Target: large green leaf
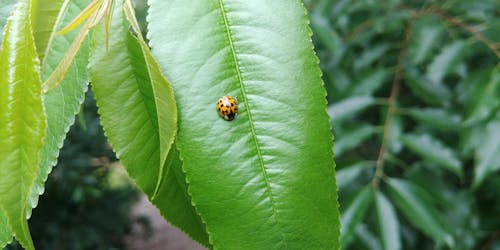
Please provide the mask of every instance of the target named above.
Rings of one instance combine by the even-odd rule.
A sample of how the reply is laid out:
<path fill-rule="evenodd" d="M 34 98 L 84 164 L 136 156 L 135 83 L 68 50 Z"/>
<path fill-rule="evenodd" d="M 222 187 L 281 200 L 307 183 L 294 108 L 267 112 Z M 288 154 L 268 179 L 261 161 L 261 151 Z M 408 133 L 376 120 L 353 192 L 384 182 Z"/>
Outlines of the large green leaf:
<path fill-rule="evenodd" d="M 64 1 L 62 0 L 33 0 L 33 9 L 32 13 L 33 29 L 37 51 L 41 62 L 45 56 L 45 52 L 51 50 L 46 50 L 50 38 L 53 33 L 55 24 L 62 5 Z"/>
<path fill-rule="evenodd" d="M 27 249 L 34 249 L 27 222 L 27 211 L 30 190 L 34 183 L 39 166 L 39 154 L 43 145 L 46 123 L 42 100 L 41 84 L 39 68 L 39 62 L 34 42 L 30 18 L 31 5 L 29 0 L 22 0 L 17 3 L 13 12 L 6 25 L 0 58 L 0 125 L 0 160 L 0 206 L 17 240 Z"/>
<path fill-rule="evenodd" d="M 399 221 L 398 221 L 394 207 L 384 194 L 377 190 L 375 193 L 375 202 L 377 214 L 377 219 L 382 243 L 385 249 L 389 249 L 394 250 L 401 249 L 401 243 Z"/>
<path fill-rule="evenodd" d="M 181 163 L 172 144 L 176 133 L 176 121 L 177 117 L 175 100 L 170 85 L 160 72 L 145 43 L 139 40 L 129 30 L 130 24 L 124 15 L 121 4 L 117 1 L 110 28 L 109 39 L 109 51 L 106 47 L 104 27 L 100 26 L 93 36 L 94 45 L 93 50 L 93 55 L 90 62 L 90 73 L 93 89 L 101 118 L 101 122 L 110 143 L 130 175 L 139 187 L 144 191 L 165 217 L 192 237 L 202 243 L 208 246 L 208 239 L 204 227 L 191 204 L 185 185 L 185 181 L 180 169 Z"/>
<path fill-rule="evenodd" d="M 87 67 L 89 50 L 88 41 L 86 41 L 81 48 L 66 76 L 59 86 L 44 95 L 43 101 L 47 117 L 47 126 L 45 141 L 41 153 L 40 167 L 38 171 L 37 180 L 30 193 L 30 205 L 27 212 L 29 217 L 32 208 L 36 207 L 39 195 L 43 193 L 44 189 L 44 184 L 53 167 L 57 162 L 57 158 L 59 154 L 59 150 L 62 146 L 67 132 L 74 121 L 75 115 L 79 112 L 80 106 L 84 99 L 88 83 Z M 49 44 L 49 48 L 41 67 L 42 75 L 42 79 L 47 79 L 52 72 L 64 56 L 71 43 L 78 33 L 76 31 L 62 35 L 53 35 Z M 68 1 L 60 14 L 60 19 L 56 24 L 58 28 L 62 27 L 72 20 L 90 0 L 79 0 L 77 1 Z"/>
<path fill-rule="evenodd" d="M 351 242 L 353 238 L 355 231 L 357 227 L 363 220 L 365 216 L 367 210 L 371 204 L 373 200 L 373 190 L 367 186 L 362 189 L 355 197 L 347 209 L 343 212 L 341 222 L 342 226 L 341 231 L 341 241 L 344 248 L 348 246 Z"/>
<path fill-rule="evenodd" d="M 428 236 L 438 241 L 444 242 L 453 249 L 454 241 L 450 234 L 445 229 L 441 221 L 441 215 L 436 210 L 428 199 L 429 195 L 419 187 L 412 183 L 405 180 L 392 178 L 388 180 L 390 194 L 396 205 L 413 225 L 423 231 Z"/>
<path fill-rule="evenodd" d="M 401 136 L 401 140 L 406 147 L 413 152 L 421 156 L 425 159 L 429 161 L 437 164 L 452 172 L 462 178 L 462 163 L 457 156 L 454 151 L 445 144 L 438 139 L 431 136 L 427 134 L 406 134 Z"/>
<path fill-rule="evenodd" d="M 15 3 L 15 0 L 5 0 L 0 3 L 0 45 L 2 44 L 3 36 L 3 32 L 4 26 L 11 11 Z M 0 208 L 0 248 L 3 248 L 6 244 L 12 240 L 12 233 L 10 229 L 10 227 L 7 222 L 7 219 L 5 215 Z M 1 53 L 2 49 L 0 46 L 0 51 Z"/>
<path fill-rule="evenodd" d="M 474 183 L 472 184 L 476 187 L 479 186 L 484 179 L 491 173 L 500 170 L 500 129 L 500 118 L 496 118 L 498 119 L 492 121 L 486 126 L 486 130 L 482 142 L 477 149 L 477 163 L 475 169 Z"/>
<path fill-rule="evenodd" d="M 318 248 L 338 248 L 339 219 L 332 152 L 332 138 L 326 110 L 325 91 L 322 86 L 318 61 L 313 52 L 306 13 L 299 1 L 280 0 L 276 1 L 213 0 L 207 1 L 172 1 L 150 0 L 149 5 L 149 35 L 152 51 L 173 85 L 179 110 L 179 130 L 178 144 L 193 203 L 206 224 L 214 248 L 264 249 L 269 248 L 313 249 Z M 228 122 L 219 117 L 215 108 L 216 99 L 224 95 L 238 97 L 240 113 L 234 121 Z"/>

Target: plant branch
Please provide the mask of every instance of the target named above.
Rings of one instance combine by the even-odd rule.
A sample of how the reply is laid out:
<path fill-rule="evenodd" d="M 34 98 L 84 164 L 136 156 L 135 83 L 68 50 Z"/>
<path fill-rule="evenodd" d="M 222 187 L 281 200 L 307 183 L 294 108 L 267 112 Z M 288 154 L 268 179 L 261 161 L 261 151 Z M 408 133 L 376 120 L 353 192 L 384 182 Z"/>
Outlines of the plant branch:
<path fill-rule="evenodd" d="M 403 70 L 405 58 L 407 57 L 409 41 L 412 34 L 413 27 L 414 21 L 413 17 L 409 22 L 406 29 L 405 36 L 395 69 L 395 73 L 392 84 L 391 91 L 390 95 L 388 99 L 388 109 L 385 122 L 384 121 L 383 137 L 380 149 L 376 163 L 376 169 L 375 174 L 372 180 L 372 187 L 377 188 L 381 179 L 385 178 L 385 176 L 383 168 L 387 151 L 388 146 L 390 139 L 390 134 L 392 122 L 392 119 L 395 114 L 396 108 L 396 101 L 399 94 L 400 84 L 403 77 Z"/>

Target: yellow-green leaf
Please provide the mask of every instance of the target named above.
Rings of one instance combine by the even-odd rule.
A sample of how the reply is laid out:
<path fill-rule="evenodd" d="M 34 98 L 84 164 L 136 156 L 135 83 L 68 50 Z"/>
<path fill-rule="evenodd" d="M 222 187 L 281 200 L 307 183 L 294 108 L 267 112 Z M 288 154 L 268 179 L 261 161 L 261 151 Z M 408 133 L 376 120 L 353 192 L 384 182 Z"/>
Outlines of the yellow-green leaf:
<path fill-rule="evenodd" d="M 16 5 L 12 15 L 7 22 L 0 58 L 0 125 L 0 160 L 0 207 L 3 211 L 14 235 L 25 249 L 34 249 L 26 218 L 30 190 L 34 183 L 39 166 L 40 154 L 45 133 L 46 121 L 42 100 L 41 84 L 38 58 L 33 37 L 33 31 L 31 26 L 30 13 L 31 6 L 29 0 L 20 0 Z"/>

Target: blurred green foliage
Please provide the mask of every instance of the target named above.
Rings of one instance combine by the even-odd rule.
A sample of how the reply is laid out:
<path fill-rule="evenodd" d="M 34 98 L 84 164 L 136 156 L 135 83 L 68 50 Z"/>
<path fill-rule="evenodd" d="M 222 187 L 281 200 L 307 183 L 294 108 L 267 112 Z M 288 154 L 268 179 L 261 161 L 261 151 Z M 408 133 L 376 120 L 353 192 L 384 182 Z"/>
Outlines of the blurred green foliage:
<path fill-rule="evenodd" d="M 329 112 L 335 137 L 335 154 L 342 215 L 342 248 L 350 249 L 500 249 L 500 140 L 500 2 L 496 0 L 471 1 L 459 0 L 430 1 L 376 0 L 305 0 L 309 11 L 316 49 L 321 62 L 329 103 Z"/>
<path fill-rule="evenodd" d="M 132 223 L 148 224 L 141 218 L 130 217 L 130 211 L 134 202 L 138 200 L 140 192 L 127 180 L 126 174 L 121 175 L 119 167 L 112 163 L 117 160 L 114 153 L 108 145 L 98 119 L 97 110 L 91 91 L 89 91 L 82 109 L 70 131 L 61 150 L 57 165 L 53 170 L 45 184 L 46 189 L 40 200 L 29 221 L 30 230 L 37 249 L 72 249 L 76 250 L 91 249 L 125 249 L 124 236 L 130 231 Z M 22 249 L 15 241 L 5 249 Z"/>

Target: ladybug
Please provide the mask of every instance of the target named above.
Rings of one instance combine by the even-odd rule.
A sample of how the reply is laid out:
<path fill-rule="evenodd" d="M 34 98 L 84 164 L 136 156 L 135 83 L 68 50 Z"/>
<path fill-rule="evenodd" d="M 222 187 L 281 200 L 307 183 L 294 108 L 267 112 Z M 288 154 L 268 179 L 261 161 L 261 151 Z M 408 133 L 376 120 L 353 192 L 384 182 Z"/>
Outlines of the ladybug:
<path fill-rule="evenodd" d="M 238 111 L 238 103 L 236 99 L 230 96 L 222 96 L 222 97 L 218 99 L 216 106 L 217 110 L 219 114 L 223 119 L 227 121 L 231 121 L 235 119 L 237 115 Z"/>

